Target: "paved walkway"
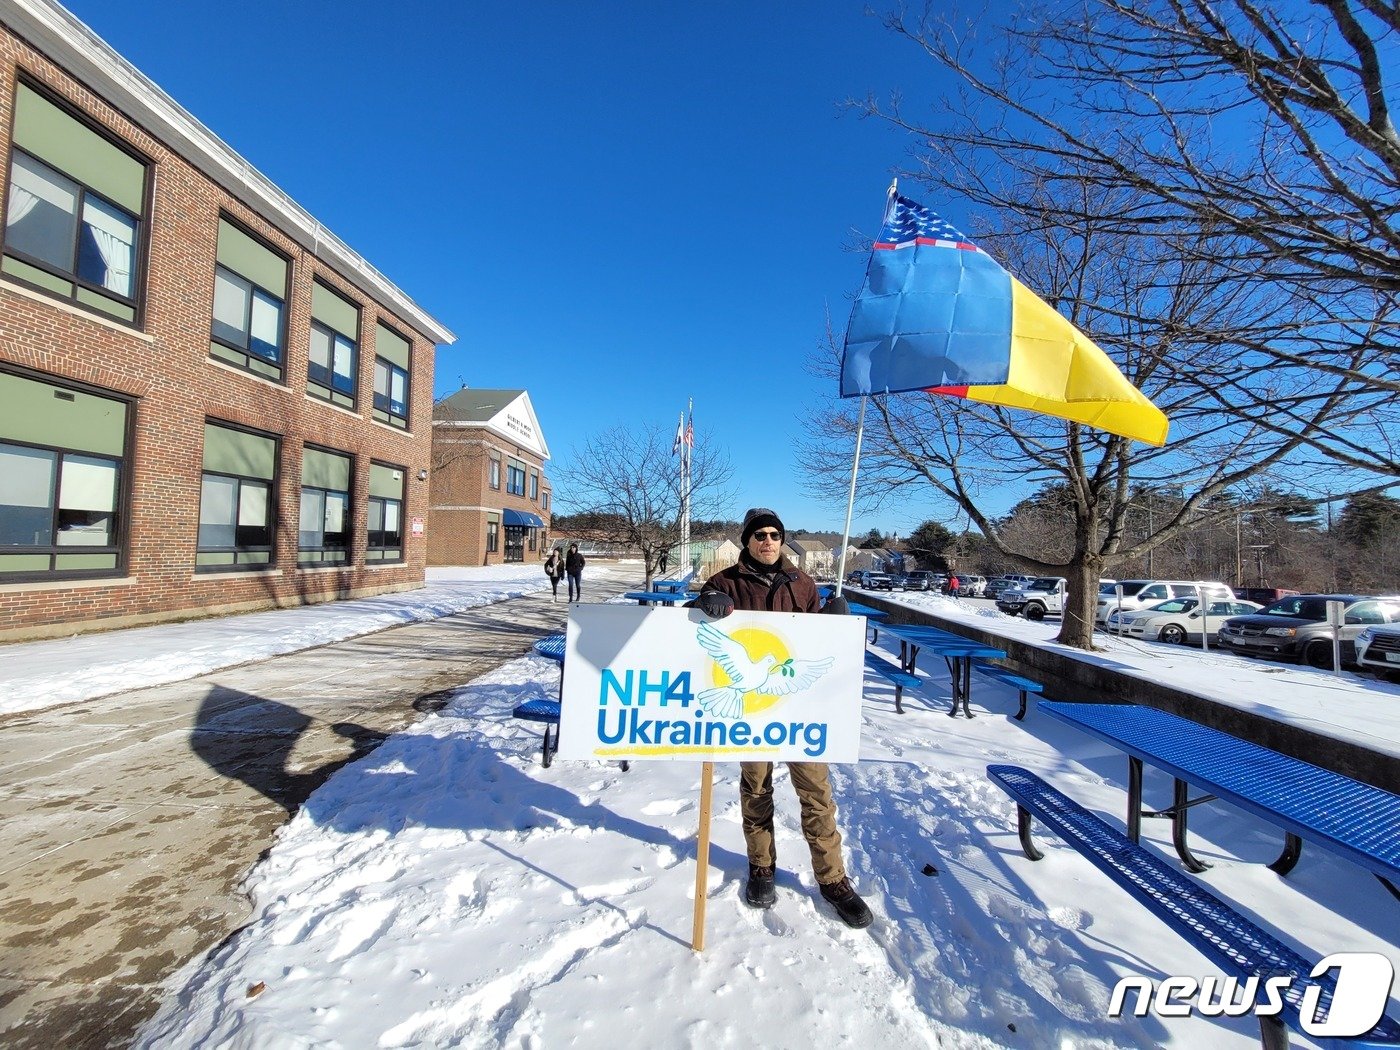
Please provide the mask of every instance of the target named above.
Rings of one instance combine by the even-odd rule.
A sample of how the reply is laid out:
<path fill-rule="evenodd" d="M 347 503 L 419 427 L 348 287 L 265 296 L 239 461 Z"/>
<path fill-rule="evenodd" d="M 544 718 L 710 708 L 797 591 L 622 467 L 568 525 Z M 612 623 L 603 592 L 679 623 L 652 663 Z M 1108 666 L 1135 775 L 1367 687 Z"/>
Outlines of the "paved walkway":
<path fill-rule="evenodd" d="M 124 1047 L 158 1004 L 162 982 L 191 958 L 214 949 L 251 915 L 240 883 L 299 805 L 332 773 L 442 703 L 439 695 L 525 653 L 537 638 L 561 629 L 568 609 L 545 592 L 233 668 L 180 682 L 0 719 L 0 1010 L 0 1041 L 6 1048 Z M 589 598 L 596 601 L 638 586 L 638 566 L 589 567 Z M 121 631 L 105 636 L 120 648 Z"/>

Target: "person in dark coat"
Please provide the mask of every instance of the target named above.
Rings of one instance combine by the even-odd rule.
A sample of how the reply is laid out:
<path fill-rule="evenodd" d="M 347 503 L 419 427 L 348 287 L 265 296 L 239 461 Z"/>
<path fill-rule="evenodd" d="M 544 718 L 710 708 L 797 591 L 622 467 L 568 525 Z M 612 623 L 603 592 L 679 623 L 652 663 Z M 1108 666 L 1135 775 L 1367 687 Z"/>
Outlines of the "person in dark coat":
<path fill-rule="evenodd" d="M 586 562 L 584 556 L 579 552 L 577 543 L 571 543 L 568 548 L 564 564 L 565 569 L 568 579 L 569 602 L 581 601 L 581 575 Z"/>
<path fill-rule="evenodd" d="M 742 549 L 738 563 L 709 577 L 693 604 L 711 617 L 724 617 L 736 610 L 811 613 L 824 612 L 849 613 L 845 599 L 835 598 L 822 608 L 815 581 L 781 553 L 786 531 L 777 514 L 766 508 L 753 508 L 746 513 L 742 530 Z M 848 925 L 859 929 L 871 924 L 871 911 L 849 882 L 841 855 L 841 840 L 826 762 L 788 762 L 788 771 L 800 804 L 802 825 L 820 892 Z M 775 874 L 774 807 L 771 762 L 742 762 L 740 784 L 742 823 L 749 863 L 749 874 L 744 898 L 751 907 L 768 909 L 775 903 Z"/>
<path fill-rule="evenodd" d="M 553 594 L 553 600 L 557 602 L 558 585 L 565 575 L 565 555 L 562 547 L 556 546 L 549 555 L 544 564 L 544 569 L 551 582 Z"/>

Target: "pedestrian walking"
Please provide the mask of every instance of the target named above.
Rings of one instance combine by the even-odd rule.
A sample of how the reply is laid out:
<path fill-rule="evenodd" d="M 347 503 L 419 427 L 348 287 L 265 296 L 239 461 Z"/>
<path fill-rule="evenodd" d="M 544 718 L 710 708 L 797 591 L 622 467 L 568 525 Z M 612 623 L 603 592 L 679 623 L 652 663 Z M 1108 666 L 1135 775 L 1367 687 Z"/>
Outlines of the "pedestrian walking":
<path fill-rule="evenodd" d="M 956 575 L 951 575 L 949 582 L 949 592 L 950 596 L 957 597 L 959 592 L 960 582 Z"/>
<path fill-rule="evenodd" d="M 756 611 L 849 613 L 845 598 L 834 598 L 822 608 L 815 581 L 781 553 L 786 531 L 777 514 L 768 508 L 752 508 L 744 515 L 739 562 L 710 576 L 692 604 L 711 617 L 725 617 L 737 609 Z M 850 927 L 863 928 L 872 923 L 872 914 L 847 877 L 841 853 L 842 838 L 836 823 L 837 812 L 826 763 L 790 762 L 786 765 L 800 804 L 802 828 L 821 895 Z M 769 762 L 741 762 L 740 789 L 742 824 L 749 864 L 744 900 L 752 907 L 766 909 L 774 905 L 776 853 L 774 834 L 773 764 Z"/>
<path fill-rule="evenodd" d="M 664 574 L 667 570 L 669 549 L 663 549 L 660 554 L 658 565 L 658 571 Z"/>
<path fill-rule="evenodd" d="M 570 543 L 565 558 L 565 571 L 568 578 L 568 593 L 570 602 L 581 601 L 581 577 L 586 561 L 583 555 L 579 552 L 577 543 Z"/>
<path fill-rule="evenodd" d="M 552 585 L 553 601 L 557 603 L 557 597 L 558 587 L 565 574 L 565 555 L 562 546 L 556 546 L 550 553 L 544 564 L 544 569 Z"/>

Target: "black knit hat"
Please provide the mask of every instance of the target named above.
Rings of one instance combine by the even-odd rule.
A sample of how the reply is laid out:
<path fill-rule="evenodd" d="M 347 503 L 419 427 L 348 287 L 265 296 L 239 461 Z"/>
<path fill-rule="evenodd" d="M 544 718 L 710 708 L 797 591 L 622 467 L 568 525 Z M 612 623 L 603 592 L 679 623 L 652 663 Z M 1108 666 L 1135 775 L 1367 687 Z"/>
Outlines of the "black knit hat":
<path fill-rule="evenodd" d="M 781 539 L 785 541 L 785 528 L 782 522 L 775 512 L 767 508 L 751 508 L 745 513 L 741 536 L 741 544 L 746 546 L 753 533 L 762 527 L 774 527 L 781 535 Z"/>

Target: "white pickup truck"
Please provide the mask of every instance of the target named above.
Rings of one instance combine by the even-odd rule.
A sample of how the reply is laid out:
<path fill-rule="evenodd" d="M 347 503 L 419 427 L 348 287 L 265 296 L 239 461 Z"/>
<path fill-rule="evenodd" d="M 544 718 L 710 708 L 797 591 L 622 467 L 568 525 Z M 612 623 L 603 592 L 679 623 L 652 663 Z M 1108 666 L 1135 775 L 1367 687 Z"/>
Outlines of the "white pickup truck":
<path fill-rule="evenodd" d="M 1027 585 L 1010 588 L 997 596 L 996 605 L 999 610 L 1013 616 L 1023 613 L 1028 620 L 1041 620 L 1048 614 L 1058 615 L 1063 613 L 1067 582 L 1065 578 L 1057 577 L 1036 578 Z"/>

